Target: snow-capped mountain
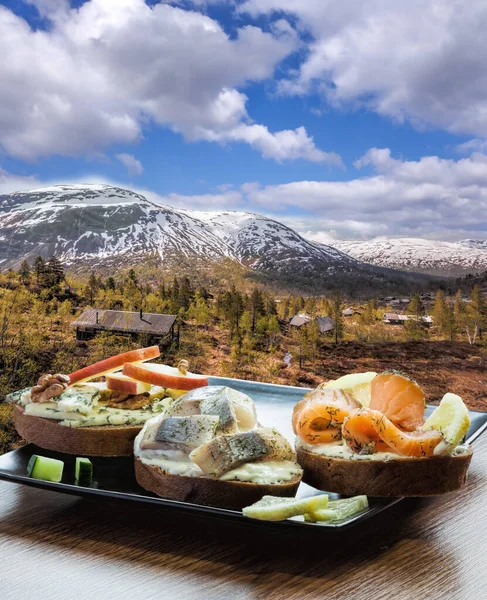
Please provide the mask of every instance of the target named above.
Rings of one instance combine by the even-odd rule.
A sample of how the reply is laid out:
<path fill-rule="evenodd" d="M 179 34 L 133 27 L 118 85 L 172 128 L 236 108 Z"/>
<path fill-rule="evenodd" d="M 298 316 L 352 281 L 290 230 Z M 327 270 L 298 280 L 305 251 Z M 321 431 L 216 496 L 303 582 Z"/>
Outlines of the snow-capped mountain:
<path fill-rule="evenodd" d="M 306 240 L 281 223 L 255 214 L 240 212 L 205 212 L 184 210 L 157 204 L 139 194 L 113 186 L 88 184 L 55 186 L 27 192 L 18 192 L 0 196 L 0 268 L 17 267 L 24 258 L 31 259 L 39 254 L 45 257 L 55 254 L 68 266 L 123 265 L 135 264 L 142 261 L 149 255 L 154 256 L 166 265 L 182 259 L 195 257 L 212 260 L 229 257 L 256 271 L 292 277 L 296 275 L 325 277 L 339 271 L 343 276 L 355 274 L 371 275 L 375 271 L 334 248 Z"/>
<path fill-rule="evenodd" d="M 483 250 L 487 250 L 487 240 L 473 239 L 467 239 L 457 242 L 460 244 L 468 248 L 473 248 Z"/>
<path fill-rule="evenodd" d="M 455 243 L 414 238 L 396 238 L 392 239 L 381 239 L 365 241 L 335 241 L 330 243 L 336 248 L 362 262 L 383 267 L 442 276 L 459 276 L 469 273 L 475 273 L 487 270 L 487 242 L 478 240 L 467 240 Z"/>
<path fill-rule="evenodd" d="M 262 270 L 285 271 L 290 268 L 299 266 L 304 267 L 307 271 L 314 270 L 321 265 L 327 264 L 330 272 L 338 267 L 342 270 L 354 270 L 359 266 L 356 261 L 332 247 L 312 242 L 303 238 L 292 229 L 274 220 L 256 214 L 237 211 L 214 212 L 188 211 L 187 214 L 202 220 L 214 235 L 220 239 L 227 247 L 230 255 L 245 264 L 249 267 L 258 271 Z"/>
<path fill-rule="evenodd" d="M 23 193 L 16 193 L 0 196 L 0 263 L 2 267 L 16 264 L 19 260 L 39 255 L 46 256 L 55 255 L 68 265 L 75 263 L 94 264 L 109 260 L 122 259 L 131 263 L 137 262 L 148 254 L 158 255 L 162 260 L 170 259 L 174 253 L 185 255 L 203 254 L 209 258 L 223 257 L 228 254 L 226 245 L 206 227 L 204 223 L 168 206 L 160 206 L 150 202 L 144 197 L 131 191 L 106 185 L 73 185 L 50 187 Z"/>

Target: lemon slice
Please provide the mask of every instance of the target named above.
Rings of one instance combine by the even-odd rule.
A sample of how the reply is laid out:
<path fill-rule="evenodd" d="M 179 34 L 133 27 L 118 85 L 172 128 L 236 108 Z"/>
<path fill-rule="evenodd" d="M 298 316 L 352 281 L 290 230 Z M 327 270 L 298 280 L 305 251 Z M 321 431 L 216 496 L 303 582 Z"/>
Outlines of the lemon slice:
<path fill-rule="evenodd" d="M 348 374 L 339 378 L 320 385 L 317 387 L 324 389 L 339 389 L 349 393 L 364 407 L 368 407 L 371 399 L 371 383 L 378 373 L 372 372 L 366 372 L 364 373 L 356 373 Z"/>
<path fill-rule="evenodd" d="M 368 501 L 367 496 L 363 495 L 341 499 L 333 501 L 329 501 L 327 508 L 307 513 L 304 516 L 305 521 L 312 522 L 328 521 L 329 522 L 341 521 L 362 512 L 368 508 Z"/>
<path fill-rule="evenodd" d="M 186 390 L 180 390 L 167 388 L 165 391 L 166 396 L 167 396 L 175 400 L 179 399 L 182 396 L 188 393 L 188 391 Z"/>
<path fill-rule="evenodd" d="M 466 434 L 470 426 L 470 420 L 468 410 L 463 401 L 460 397 L 452 393 L 446 393 L 439 405 L 423 424 L 421 430 L 435 430 L 440 431 L 445 439 L 451 446 L 452 450 L 458 445 Z"/>
<path fill-rule="evenodd" d="M 248 507 L 243 508 L 242 513 L 248 517 L 262 520 L 279 521 L 295 516 L 317 511 L 321 509 L 325 509 L 328 503 L 328 495 L 318 495 L 311 497 L 298 499 L 296 498 L 288 498 L 269 496 L 265 496 L 258 502 Z"/>

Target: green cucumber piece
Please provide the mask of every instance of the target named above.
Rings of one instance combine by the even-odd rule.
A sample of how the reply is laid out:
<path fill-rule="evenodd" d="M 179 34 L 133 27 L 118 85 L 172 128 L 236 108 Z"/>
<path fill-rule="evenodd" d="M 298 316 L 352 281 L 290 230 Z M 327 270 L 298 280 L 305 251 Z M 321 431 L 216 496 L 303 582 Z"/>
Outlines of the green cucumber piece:
<path fill-rule="evenodd" d="M 27 473 L 29 477 L 42 480 L 54 482 L 60 482 L 62 478 L 64 462 L 60 460 L 45 457 L 37 455 L 33 455 L 30 459 L 27 468 Z"/>
<path fill-rule="evenodd" d="M 313 511 L 311 511 L 304 515 L 305 521 L 312 522 L 318 522 L 322 521 L 335 522 L 344 520 L 364 511 L 368 508 L 368 501 L 367 496 L 363 495 L 347 498 L 332 501 L 329 501 L 328 506 L 324 509 Z"/>
<path fill-rule="evenodd" d="M 91 461 L 87 458 L 80 457 L 76 457 L 75 468 L 75 478 L 78 485 L 84 486 L 88 486 L 92 484 L 93 467 Z"/>

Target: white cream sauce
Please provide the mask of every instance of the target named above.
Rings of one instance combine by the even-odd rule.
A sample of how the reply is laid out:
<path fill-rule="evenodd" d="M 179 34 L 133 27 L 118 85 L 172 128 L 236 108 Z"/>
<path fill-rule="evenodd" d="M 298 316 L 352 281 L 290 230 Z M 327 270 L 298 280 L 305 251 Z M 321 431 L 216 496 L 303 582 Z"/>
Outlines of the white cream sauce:
<path fill-rule="evenodd" d="M 247 463 L 229 471 L 219 478 L 224 481 L 230 481 L 234 480 L 259 484 L 275 484 L 292 480 L 303 473 L 299 465 L 291 461 L 263 461 L 257 462 Z"/>
<path fill-rule="evenodd" d="M 312 445 L 305 442 L 300 438 L 296 437 L 295 445 L 304 449 L 312 453 L 327 457 L 355 460 L 368 460 L 387 461 L 408 460 L 421 457 L 404 456 L 393 452 L 378 452 L 371 454 L 366 454 L 362 455 L 352 452 L 350 448 L 342 440 L 338 442 Z M 451 450 L 450 445 L 445 443 L 440 454 L 451 455 Z M 461 448 L 459 445 L 452 454 L 461 453 Z M 434 454 L 439 456 L 440 452 Z"/>

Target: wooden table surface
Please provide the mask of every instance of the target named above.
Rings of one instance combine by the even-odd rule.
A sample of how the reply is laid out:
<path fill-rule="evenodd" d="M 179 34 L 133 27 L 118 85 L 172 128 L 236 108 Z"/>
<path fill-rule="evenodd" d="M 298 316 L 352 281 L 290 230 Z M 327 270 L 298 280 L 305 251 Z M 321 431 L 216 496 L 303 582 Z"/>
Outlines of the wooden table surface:
<path fill-rule="evenodd" d="M 180 516 L 153 505 L 140 505 L 127 501 L 89 500 L 0 481 L 0 596 L 1 600 L 116 599 L 266 599 L 322 598 L 354 600 L 426 599 L 431 600 L 477 600 L 487 597 L 487 433 L 477 439 L 467 487 L 462 491 L 445 497 L 404 501 L 360 526 L 330 537 L 327 531 L 312 541 L 257 535 L 255 528 L 226 524 L 222 521 Z"/>

